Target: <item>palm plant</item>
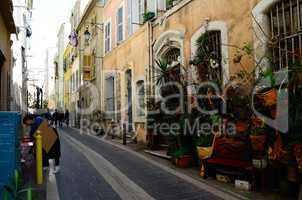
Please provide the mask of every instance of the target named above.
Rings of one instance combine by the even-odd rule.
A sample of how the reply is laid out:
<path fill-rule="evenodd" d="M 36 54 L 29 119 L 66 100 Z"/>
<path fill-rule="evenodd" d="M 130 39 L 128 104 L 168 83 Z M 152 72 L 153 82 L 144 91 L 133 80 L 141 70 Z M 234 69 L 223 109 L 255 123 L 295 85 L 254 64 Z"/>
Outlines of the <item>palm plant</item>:
<path fill-rule="evenodd" d="M 23 188 L 23 184 L 22 179 L 18 170 L 15 170 L 14 175 L 15 176 L 11 179 L 10 183 L 4 186 L 4 190 L 2 199 L 5 200 L 13 199 L 14 200 L 21 200 L 25 199 L 24 196 L 25 193 L 26 195 L 26 200 L 32 200 L 32 189 L 30 186 L 26 188 Z"/>

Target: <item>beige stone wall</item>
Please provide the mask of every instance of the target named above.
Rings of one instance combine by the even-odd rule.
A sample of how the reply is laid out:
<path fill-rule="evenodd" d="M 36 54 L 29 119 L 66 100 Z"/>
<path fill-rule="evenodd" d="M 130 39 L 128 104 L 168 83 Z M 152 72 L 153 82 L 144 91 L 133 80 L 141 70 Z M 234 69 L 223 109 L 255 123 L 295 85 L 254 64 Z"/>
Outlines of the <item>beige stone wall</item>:
<path fill-rule="evenodd" d="M 148 60 L 149 56 L 148 47 L 148 25 L 146 24 L 129 38 L 123 42 L 117 47 L 112 50 L 105 55 L 104 59 L 103 68 L 104 66 L 103 74 L 105 78 L 107 74 L 111 74 L 114 70 L 116 75 L 118 73 L 119 85 L 120 90 L 117 95 L 121 97 L 116 101 L 120 101 L 121 108 L 127 108 L 127 96 L 125 74 L 127 70 L 131 69 L 132 73 L 132 92 L 133 96 L 132 100 L 133 104 L 133 120 L 134 124 L 142 124 L 139 129 L 138 140 L 140 142 L 146 142 L 146 137 L 145 133 L 143 126 L 145 122 L 145 117 L 138 117 L 135 106 L 137 102 L 136 87 L 136 83 L 141 80 L 145 80 L 146 73 L 146 69 L 149 65 Z M 121 118 L 122 123 L 128 121 L 127 114 L 125 109 L 122 109 Z M 103 83 L 104 87 L 106 87 L 105 82 Z M 102 101 L 105 101 L 104 97 Z M 105 110 L 105 107 L 102 108 Z"/>
<path fill-rule="evenodd" d="M 11 74 L 11 55 L 10 38 L 10 34 L 7 29 L 4 23 L 4 19 L 2 17 L 0 12 L 0 48 L 5 57 L 6 60 L 0 70 L 1 70 L 1 80 L 0 78 L 1 84 L 0 104 L 0 110 L 7 110 L 8 94 L 9 94 L 7 90 L 8 82 L 11 80 L 8 80 L 8 74 Z"/>
<path fill-rule="evenodd" d="M 237 49 L 230 46 L 236 46 L 241 47 L 248 43 L 253 46 L 254 39 L 253 28 L 253 20 L 251 14 L 253 9 L 260 0 L 183 0 L 180 4 L 158 17 L 153 26 L 153 45 L 160 41 L 163 35 L 169 33 L 180 38 L 183 57 L 183 64 L 189 67 L 189 62 L 192 57 L 192 38 L 206 23 L 219 22 L 216 24 L 224 24 L 226 28 L 226 37 L 227 43 L 224 45 L 228 55 L 227 65 L 228 64 L 229 77 L 241 69 L 240 65 L 234 63 L 232 59 L 236 53 Z M 135 94 L 135 84 L 139 80 L 144 78 L 146 82 L 147 69 L 149 65 L 149 50 L 148 41 L 149 37 L 148 30 L 148 24 L 146 24 L 129 38 L 125 35 L 126 40 L 119 45 L 116 45 L 116 11 L 118 7 L 124 3 L 124 11 L 127 11 L 126 7 L 127 5 L 126 1 L 116 0 L 108 3 L 104 9 L 104 22 L 111 20 L 112 30 L 112 35 L 111 40 L 112 46 L 112 50 L 104 55 L 104 72 L 103 77 L 109 74 L 113 71 L 117 71 L 119 75 L 120 92 L 115 95 L 121 95 L 119 100 L 123 106 L 127 101 L 125 81 L 125 72 L 131 68 L 133 77 L 132 84 L 134 88 L 133 94 Z M 135 107 L 133 112 L 136 131 L 138 135 L 138 141 L 142 142 L 146 142 L 146 132 L 144 127 L 145 119 L 136 119 Z M 243 60 L 243 65 L 247 68 L 252 69 L 254 65 L 253 57 Z M 127 114 L 122 111 L 121 118 L 122 121 L 127 121 Z M 133 102 L 135 105 L 135 95 L 134 96 Z M 105 110 L 104 105 L 101 110 Z M 102 102 L 106 101 L 103 97 Z M 104 88 L 106 87 L 103 81 Z"/>
<path fill-rule="evenodd" d="M 197 32 L 200 28 L 204 26 L 206 21 L 212 22 L 214 21 L 225 22 L 227 29 L 227 33 L 228 45 L 233 45 L 241 47 L 246 43 L 253 44 L 252 16 L 251 15 L 253 9 L 259 0 L 190 0 L 183 0 L 183 5 L 180 4 L 168 11 L 165 15 L 167 17 L 161 25 L 158 23 L 154 28 L 154 40 L 158 39 L 161 35 L 167 31 L 172 30 L 178 31 L 184 33 L 184 45 L 183 49 L 185 58 L 184 63 L 188 67 L 191 56 L 191 39 L 195 32 Z M 237 64 L 233 64 L 233 60 L 229 59 L 229 68 L 230 76 L 238 71 L 241 67 Z M 236 48 L 228 47 L 228 54 L 230 58 L 233 58 L 236 53 Z M 253 68 L 253 60 L 243 60 L 244 65 L 250 68 Z M 158 22 L 160 22 L 159 18 Z"/>

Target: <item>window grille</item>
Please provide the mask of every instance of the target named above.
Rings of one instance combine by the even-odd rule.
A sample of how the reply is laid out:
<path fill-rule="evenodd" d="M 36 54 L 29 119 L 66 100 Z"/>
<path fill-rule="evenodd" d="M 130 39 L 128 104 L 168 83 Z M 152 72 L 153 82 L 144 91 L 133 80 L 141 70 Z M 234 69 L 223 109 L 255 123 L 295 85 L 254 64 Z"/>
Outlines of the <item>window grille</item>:
<path fill-rule="evenodd" d="M 180 56 L 180 49 L 176 48 L 172 48 L 170 49 L 164 54 L 164 58 L 168 64 L 172 64 L 173 62 L 178 61 L 178 60 Z"/>
<path fill-rule="evenodd" d="M 277 3 L 270 9 L 268 13 L 270 21 L 270 34 L 269 36 L 271 40 L 269 44 L 271 51 L 271 61 L 273 64 L 275 72 L 298 63 L 302 64 L 302 0 L 282 0 Z"/>

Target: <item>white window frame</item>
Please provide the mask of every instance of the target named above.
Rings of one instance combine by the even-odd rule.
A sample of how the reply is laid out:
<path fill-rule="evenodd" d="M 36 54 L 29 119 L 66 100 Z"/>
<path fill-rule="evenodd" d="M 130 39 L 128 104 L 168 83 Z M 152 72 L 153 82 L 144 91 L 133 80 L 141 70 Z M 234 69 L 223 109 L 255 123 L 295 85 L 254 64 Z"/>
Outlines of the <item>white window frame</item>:
<path fill-rule="evenodd" d="M 128 36 L 131 36 L 133 33 L 133 26 L 132 22 L 133 16 L 133 1 L 135 0 L 127 0 L 127 16 L 128 14 L 127 21 L 128 19 L 127 24 L 128 27 L 127 28 Z"/>
<path fill-rule="evenodd" d="M 143 23 L 145 10 L 145 0 L 138 0 L 138 11 L 139 19 L 139 23 Z"/>
<path fill-rule="evenodd" d="M 112 49 L 112 22 L 111 18 L 105 22 L 104 29 L 104 54 L 105 54 L 111 51 Z M 108 37 L 107 37 L 106 32 L 107 32 L 106 29 L 109 24 L 110 31 Z M 109 41 L 109 46 L 107 51 L 106 47 L 106 40 L 108 39 Z"/>
<path fill-rule="evenodd" d="M 117 8 L 116 15 L 116 44 L 118 45 L 124 41 L 125 39 L 125 15 L 124 2 Z M 118 23 L 118 18 L 119 10 L 122 9 L 122 22 L 120 23 Z M 122 38 L 123 39 L 119 40 L 119 29 L 120 25 L 122 28 Z"/>
<path fill-rule="evenodd" d="M 223 44 L 228 44 L 228 28 L 226 22 L 222 21 L 211 21 L 206 25 L 201 26 L 196 32 L 195 32 L 191 38 L 191 58 L 192 60 L 195 56 L 197 51 L 196 43 L 198 39 L 201 35 L 203 35 L 208 31 L 220 31 L 221 33 L 221 54 L 222 60 L 224 60 L 228 61 L 229 55 L 229 47 Z M 229 62 L 222 62 L 221 67 L 222 67 L 223 85 L 227 84 L 230 78 Z M 193 70 L 191 75 L 195 81 L 196 79 L 195 73 L 197 71 Z"/>

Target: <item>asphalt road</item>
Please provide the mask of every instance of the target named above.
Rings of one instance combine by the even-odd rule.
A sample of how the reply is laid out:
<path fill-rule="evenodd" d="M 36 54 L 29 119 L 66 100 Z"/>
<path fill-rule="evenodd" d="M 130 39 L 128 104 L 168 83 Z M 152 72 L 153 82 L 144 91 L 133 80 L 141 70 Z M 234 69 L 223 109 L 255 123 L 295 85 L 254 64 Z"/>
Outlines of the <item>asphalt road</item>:
<path fill-rule="evenodd" d="M 123 199 L 127 200 L 134 199 L 147 199 L 170 200 L 212 200 L 221 199 L 214 194 L 195 186 L 191 183 L 184 180 L 151 163 L 120 148 L 105 142 L 86 135 L 80 135 L 78 130 L 64 128 L 59 130 L 61 139 L 62 156 L 61 161 L 61 172 L 56 175 L 57 179 L 57 186 L 61 200 L 76 200 Z"/>

